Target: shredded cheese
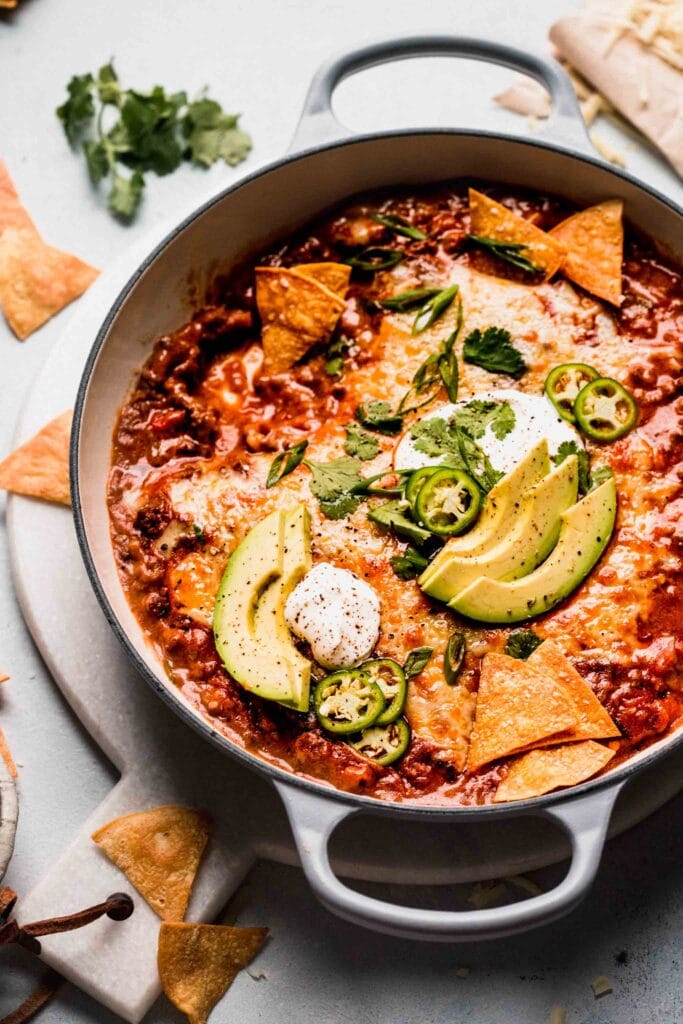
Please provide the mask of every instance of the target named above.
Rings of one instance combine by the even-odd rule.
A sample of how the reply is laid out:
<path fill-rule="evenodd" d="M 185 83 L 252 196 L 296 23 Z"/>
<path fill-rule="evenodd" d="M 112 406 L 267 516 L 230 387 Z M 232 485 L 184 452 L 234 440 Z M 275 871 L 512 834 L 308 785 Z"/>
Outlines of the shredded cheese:
<path fill-rule="evenodd" d="M 564 1007 L 558 1005 L 552 1006 L 551 1013 L 550 1024 L 566 1024 L 566 1011 Z"/>
<path fill-rule="evenodd" d="M 610 52 L 616 43 L 624 34 L 629 33 L 639 40 L 642 44 L 659 58 L 678 70 L 683 71 L 683 5 L 677 0 L 636 0 L 628 5 L 616 16 L 613 9 L 604 12 L 605 21 L 613 28 L 604 50 L 605 56 Z"/>
<path fill-rule="evenodd" d="M 515 875 L 504 878 L 505 882 L 525 892 L 530 896 L 536 896 L 542 894 L 543 890 L 537 883 L 523 875 Z"/>
<path fill-rule="evenodd" d="M 603 136 L 593 129 L 590 133 L 591 141 L 595 148 L 604 159 L 616 166 L 625 167 L 626 163 L 625 159 L 622 154 L 608 143 Z"/>

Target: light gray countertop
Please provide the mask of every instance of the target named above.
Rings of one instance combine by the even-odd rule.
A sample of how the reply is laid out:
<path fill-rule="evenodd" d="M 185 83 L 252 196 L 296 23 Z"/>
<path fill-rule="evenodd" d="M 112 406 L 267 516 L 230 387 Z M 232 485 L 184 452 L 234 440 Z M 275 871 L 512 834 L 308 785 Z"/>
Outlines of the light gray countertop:
<path fill-rule="evenodd" d="M 280 156 L 288 146 L 311 74 L 330 52 L 381 35 L 437 30 L 486 35 L 543 49 L 549 23 L 575 6 L 562 0 L 481 0 L 476 5 L 454 0 L 345 0 L 194 0 L 120 0 L 115 4 L 77 0 L 25 0 L 15 13 L 0 15 L 0 154 L 46 240 L 106 268 L 131 242 L 163 219 L 183 212 L 245 171 Z M 586 903 L 565 922 L 520 938 L 465 947 L 431 946 L 385 939 L 339 922 L 316 904 L 299 870 L 263 862 L 252 873 L 243 892 L 239 923 L 268 923 L 273 935 L 262 957 L 267 978 L 258 982 L 243 973 L 211 1021 L 284 1022 L 314 1019 L 323 1024 L 465 1024 L 526 1024 L 549 1021 L 553 1003 L 568 1007 L 568 1024 L 636 1024 L 683 1021 L 680 979 L 683 846 L 680 797 L 626 835 L 608 845 L 596 887 Z M 70 75 L 94 69 L 114 55 L 123 81 L 145 88 L 157 82 L 192 92 L 207 84 L 228 109 L 243 111 L 243 126 L 254 135 L 255 149 L 247 164 L 233 171 L 220 165 L 205 173 L 187 167 L 165 179 L 150 178 L 141 215 L 131 228 L 114 223 L 89 185 L 82 160 L 71 155 L 54 114 Z M 20 818 L 15 854 L 6 880 L 21 892 L 29 888 L 110 788 L 115 775 L 56 690 L 23 624 L 11 584 L 5 531 L 0 532 L 0 667 L 13 677 L 0 694 L 0 720 L 19 766 Z M 397 65 L 361 74 L 340 87 L 335 108 L 342 119 L 357 128 L 434 124 L 511 128 L 513 116 L 494 107 L 489 98 L 510 79 L 504 70 L 440 60 Z M 10 450 L 15 422 L 33 378 L 62 329 L 68 311 L 21 344 L 0 321 L 3 392 L 0 422 L 0 455 Z M 28 955 L 0 952 L 0 1017 L 27 994 L 39 971 Z M 46 1024 L 104 1024 L 115 1017 L 69 986 L 39 1017 Z M 622 139 L 631 171 L 681 203 L 682 184 L 660 159 Z M 611 977 L 615 993 L 595 1001 L 589 983 L 599 973 Z M 181 1019 L 161 1000 L 148 1019 L 160 1023 Z M 431 890 L 417 897 L 442 903 L 448 894 Z M 472 968 L 466 980 L 454 973 L 462 964 Z M 627 952 L 625 965 L 614 961 L 621 949 Z"/>

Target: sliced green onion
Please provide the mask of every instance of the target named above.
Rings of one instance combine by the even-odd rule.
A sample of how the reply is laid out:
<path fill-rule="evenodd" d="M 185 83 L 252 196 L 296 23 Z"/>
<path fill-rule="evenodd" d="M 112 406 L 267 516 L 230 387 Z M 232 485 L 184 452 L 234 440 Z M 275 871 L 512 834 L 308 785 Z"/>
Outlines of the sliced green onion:
<path fill-rule="evenodd" d="M 358 254 L 347 258 L 346 263 L 355 269 L 370 272 L 374 272 L 392 268 L 404 259 L 404 253 L 399 250 L 379 247 L 368 247 Z"/>
<path fill-rule="evenodd" d="M 371 215 L 371 219 L 393 230 L 397 234 L 419 241 L 427 239 L 427 235 L 404 218 L 396 215 L 387 215 L 376 213 Z"/>
<path fill-rule="evenodd" d="M 456 284 L 440 291 L 425 302 L 418 312 L 412 327 L 412 336 L 421 333 L 437 321 L 449 307 L 458 293 L 460 287 Z"/>

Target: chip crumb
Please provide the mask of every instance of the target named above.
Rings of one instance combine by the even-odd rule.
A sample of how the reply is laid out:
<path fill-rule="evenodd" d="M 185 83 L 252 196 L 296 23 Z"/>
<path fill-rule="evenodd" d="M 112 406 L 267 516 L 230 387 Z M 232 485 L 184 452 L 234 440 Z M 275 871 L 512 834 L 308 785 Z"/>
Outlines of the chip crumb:
<path fill-rule="evenodd" d="M 609 979 L 605 976 L 598 976 L 592 981 L 591 985 L 595 998 L 597 999 L 613 992 L 613 988 Z"/>
<path fill-rule="evenodd" d="M 462 966 L 456 969 L 456 976 L 463 979 L 468 977 L 470 973 L 470 968 L 466 966 Z"/>
<path fill-rule="evenodd" d="M 566 1012 L 565 1008 L 559 1005 L 554 1005 L 551 1009 L 550 1024 L 566 1024 Z"/>
<path fill-rule="evenodd" d="M 253 970 L 247 969 L 247 974 L 255 981 L 267 980 L 268 977 L 265 971 L 261 970 Z"/>
<path fill-rule="evenodd" d="M 3 733 L 0 728 L 0 756 L 4 761 L 11 777 L 14 779 L 18 779 L 18 770 L 15 762 Z"/>

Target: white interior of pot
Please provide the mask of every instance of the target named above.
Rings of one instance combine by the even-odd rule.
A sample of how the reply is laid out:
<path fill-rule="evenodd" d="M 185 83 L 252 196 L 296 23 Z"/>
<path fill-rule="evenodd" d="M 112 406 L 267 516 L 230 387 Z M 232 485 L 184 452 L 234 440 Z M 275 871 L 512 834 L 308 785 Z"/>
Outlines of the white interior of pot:
<path fill-rule="evenodd" d="M 114 562 L 105 497 L 115 417 L 155 338 L 180 326 L 192 314 L 188 281 L 200 296 L 213 276 L 352 194 L 378 188 L 435 182 L 463 177 L 490 179 L 563 195 L 584 205 L 617 196 L 624 200 L 627 219 L 681 258 L 681 218 L 664 203 L 608 170 L 532 144 L 501 139 L 443 133 L 428 133 L 362 140 L 302 157 L 248 181 L 207 209 L 177 234 L 136 281 L 114 318 L 93 370 L 83 410 L 79 455 L 79 484 L 86 536 L 99 579 L 118 621 L 151 671 L 178 699 L 182 699 L 146 642 L 123 593 Z"/>

